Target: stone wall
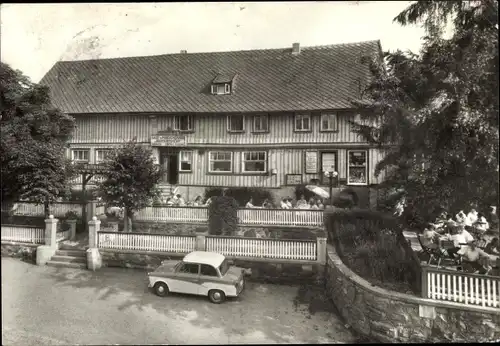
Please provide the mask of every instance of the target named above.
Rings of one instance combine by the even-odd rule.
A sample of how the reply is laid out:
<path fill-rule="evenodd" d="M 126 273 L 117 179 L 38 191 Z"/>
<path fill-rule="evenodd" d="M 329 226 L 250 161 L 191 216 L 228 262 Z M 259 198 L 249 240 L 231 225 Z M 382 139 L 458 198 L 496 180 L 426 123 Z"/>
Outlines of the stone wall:
<path fill-rule="evenodd" d="M 448 302 L 438 302 L 409 295 L 386 290 L 375 286 L 357 275 L 344 265 L 331 246 L 328 246 L 328 253 L 325 274 L 327 293 L 331 298 L 346 322 L 357 332 L 371 339 L 375 339 L 381 342 L 397 343 L 402 342 L 485 342 L 500 339 L 500 309 L 479 307 Z"/>
<path fill-rule="evenodd" d="M 1 257 L 13 257 L 20 258 L 31 263 L 36 263 L 36 250 L 39 245 L 31 244 L 24 244 L 14 243 L 2 242 L 1 247 Z"/>
<path fill-rule="evenodd" d="M 319 265 L 286 264 L 274 263 L 270 263 L 257 260 L 231 260 L 233 264 L 243 268 L 249 269 L 250 275 L 249 279 L 253 281 L 277 283 L 311 283 L 323 280 L 324 266 Z M 170 254 L 148 251 L 127 251 L 123 250 L 117 251 L 99 249 L 104 267 L 121 267 L 150 270 L 155 269 L 164 260 L 181 260 L 184 254 Z"/>

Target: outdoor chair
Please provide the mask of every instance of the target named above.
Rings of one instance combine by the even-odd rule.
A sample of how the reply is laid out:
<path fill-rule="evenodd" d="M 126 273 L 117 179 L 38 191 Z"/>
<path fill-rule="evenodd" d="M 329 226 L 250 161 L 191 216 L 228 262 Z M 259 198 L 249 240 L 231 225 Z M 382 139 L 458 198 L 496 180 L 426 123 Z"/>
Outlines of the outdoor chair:
<path fill-rule="evenodd" d="M 446 251 L 440 247 L 436 248 L 430 248 L 424 245 L 421 239 L 421 235 L 417 235 L 418 240 L 422 248 L 423 252 L 429 255 L 429 259 L 427 263 L 428 264 L 430 265 L 433 260 L 436 261 L 437 259 L 437 266 L 439 267 L 443 258 L 448 257 Z"/>

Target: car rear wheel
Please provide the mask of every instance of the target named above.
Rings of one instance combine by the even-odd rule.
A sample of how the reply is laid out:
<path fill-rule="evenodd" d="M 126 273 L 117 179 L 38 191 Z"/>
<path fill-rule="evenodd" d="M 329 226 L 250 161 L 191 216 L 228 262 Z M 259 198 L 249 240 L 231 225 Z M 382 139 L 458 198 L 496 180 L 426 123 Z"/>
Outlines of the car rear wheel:
<path fill-rule="evenodd" d="M 226 297 L 224 292 L 220 290 L 210 290 L 208 293 L 209 300 L 213 303 L 218 304 L 219 304 L 225 301 Z"/>
<path fill-rule="evenodd" d="M 169 291 L 169 289 L 167 285 L 163 282 L 157 282 L 154 286 L 154 288 L 155 294 L 161 297 L 168 295 Z"/>

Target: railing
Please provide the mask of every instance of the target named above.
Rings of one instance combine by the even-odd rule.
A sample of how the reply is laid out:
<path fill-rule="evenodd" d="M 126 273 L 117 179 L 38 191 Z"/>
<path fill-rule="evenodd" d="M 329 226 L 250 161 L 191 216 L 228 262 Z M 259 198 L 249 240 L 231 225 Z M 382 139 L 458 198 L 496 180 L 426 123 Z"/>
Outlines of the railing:
<path fill-rule="evenodd" d="M 45 231 L 43 228 L 34 226 L 3 225 L 2 225 L 1 228 L 1 240 L 4 241 L 22 242 L 26 243 L 45 244 Z"/>
<path fill-rule="evenodd" d="M 60 203 L 58 202 L 50 204 L 50 213 L 56 217 L 64 217 L 67 212 L 72 211 L 81 217 L 82 213 L 82 205 L 78 203 Z M 14 215 L 35 216 L 44 216 L 44 204 L 26 203 L 21 202 L 17 203 L 17 207 L 14 212 Z"/>
<path fill-rule="evenodd" d="M 239 219 L 239 223 L 243 225 L 266 225 L 270 226 L 275 225 L 312 226 L 321 226 L 323 223 L 323 211 L 319 210 L 304 210 L 296 209 L 292 210 L 280 209 L 256 209 L 239 209 L 237 213 Z M 139 211 L 135 216 L 135 220 L 140 221 L 152 221 L 163 222 L 167 221 L 174 222 L 183 222 L 204 223 L 208 221 L 208 207 L 195 207 L 185 206 L 181 207 L 167 206 L 154 206 L 152 207 L 147 207 Z"/>
<path fill-rule="evenodd" d="M 206 237 L 206 251 L 218 252 L 227 256 L 263 258 L 279 259 L 302 260 L 315 261 L 317 258 L 317 241 L 285 240 L 274 240 L 266 239 L 244 238 L 218 237 Z"/>
<path fill-rule="evenodd" d="M 321 210 L 279 209 L 250 209 L 238 209 L 238 217 L 241 224 L 254 225 L 285 225 L 308 226 L 319 226 L 323 225 L 323 211 Z"/>
<path fill-rule="evenodd" d="M 187 222 L 200 223 L 204 223 L 208 221 L 208 208 L 202 207 L 156 207 L 147 207 L 139 211 L 135 216 L 135 220 L 140 221 L 166 221 L 164 220 L 172 221 Z"/>
<path fill-rule="evenodd" d="M 98 248 L 105 249 L 130 250 L 156 251 L 163 252 L 188 253 L 195 250 L 196 236 L 171 236 L 150 234 L 136 233 L 98 232 L 97 243 Z"/>
<path fill-rule="evenodd" d="M 449 301 L 466 304 L 480 305 L 484 307 L 500 307 L 500 277 L 465 273 L 461 272 L 447 271 L 432 267 L 424 266 L 422 269 L 423 276 L 422 281 L 422 292 L 425 298 Z"/>

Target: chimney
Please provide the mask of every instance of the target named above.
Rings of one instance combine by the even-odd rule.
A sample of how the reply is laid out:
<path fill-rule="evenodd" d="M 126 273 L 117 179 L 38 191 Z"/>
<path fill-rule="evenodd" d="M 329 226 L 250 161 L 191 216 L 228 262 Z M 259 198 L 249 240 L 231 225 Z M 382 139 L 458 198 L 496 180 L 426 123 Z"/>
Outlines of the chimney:
<path fill-rule="evenodd" d="M 180 53 L 183 54 L 187 54 L 187 50 L 181 50 Z"/>
<path fill-rule="evenodd" d="M 300 54 L 300 43 L 293 43 L 292 50 L 292 55 L 296 55 Z"/>

